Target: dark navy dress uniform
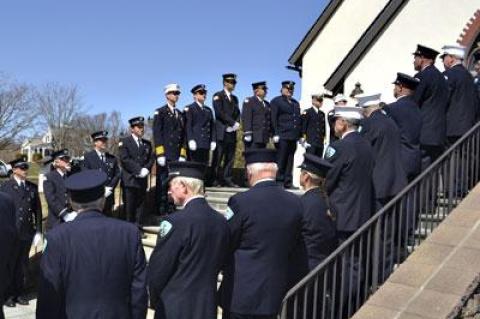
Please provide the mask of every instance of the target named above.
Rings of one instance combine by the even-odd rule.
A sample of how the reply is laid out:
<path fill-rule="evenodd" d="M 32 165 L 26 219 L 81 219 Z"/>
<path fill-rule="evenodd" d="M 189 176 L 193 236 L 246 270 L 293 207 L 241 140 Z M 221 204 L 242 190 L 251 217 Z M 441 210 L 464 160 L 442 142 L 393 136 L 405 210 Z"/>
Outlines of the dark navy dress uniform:
<path fill-rule="evenodd" d="M 156 204 L 160 214 L 170 212 L 174 209 L 168 202 L 167 188 L 168 170 L 168 163 L 179 160 L 180 156 L 186 159 L 187 156 L 185 134 L 185 119 L 183 113 L 175 108 L 170 108 L 167 104 L 156 110 L 153 120 L 153 134 L 155 146 L 155 153 L 157 157 L 165 156 L 166 162 L 163 167 L 157 163 L 156 170 Z"/>
<path fill-rule="evenodd" d="M 228 249 L 229 231 L 225 217 L 211 208 L 203 196 L 197 196 L 188 201 L 184 209 L 166 217 L 160 226 L 160 235 L 149 263 L 148 278 L 152 305 L 155 309 L 155 319 L 182 318 L 216 318 L 216 304 L 217 276 L 224 262 Z M 170 171 L 175 171 L 175 167 L 171 167 Z M 188 165 L 192 163 L 184 163 Z"/>
<path fill-rule="evenodd" d="M 218 183 L 223 183 L 229 186 L 232 184 L 232 170 L 235 156 L 236 140 L 237 131 L 227 132 L 227 127 L 233 127 L 235 124 L 240 122 L 240 115 L 239 102 L 237 97 L 231 93 L 228 95 L 224 89 L 214 94 L 213 99 L 213 107 L 215 111 L 215 119 L 217 139 L 217 147 L 214 154 L 214 162 L 212 165 L 215 171 L 215 177 Z M 223 178 L 219 176 L 221 168 L 223 171 Z"/>
<path fill-rule="evenodd" d="M 317 108 L 313 106 L 303 112 L 302 117 L 302 136 L 306 142 L 311 146 L 306 149 L 306 153 L 312 154 L 321 157 L 323 156 L 325 133 L 326 135 L 325 122 L 325 116 L 324 112 Z"/>
<path fill-rule="evenodd" d="M 46 241 L 40 267 L 40 277 L 36 318 L 41 319 L 74 318 L 131 319 L 145 319 L 147 309 L 146 270 L 146 261 L 139 230 L 134 225 L 104 216 L 100 211 L 81 211 L 74 220 L 52 230 L 46 236 Z M 103 195 L 106 177 L 103 172 L 88 170 L 70 176 L 66 183 L 71 192 L 72 200 L 78 203 L 93 201 Z"/>
<path fill-rule="evenodd" d="M 0 192 L 0 204 L 2 208 L 0 212 L 0 243 L 1 241 L 0 250 L 0 306 L 0 319 L 4 319 L 3 305 L 8 287 L 14 275 L 15 270 L 14 263 L 15 261 L 12 257 L 17 249 L 18 242 L 16 224 L 16 212 L 15 205 L 10 195 Z"/>
<path fill-rule="evenodd" d="M 477 93 L 477 95 L 479 103 L 480 103 L 480 74 L 477 74 L 474 78 L 474 83 Z M 477 114 L 477 119 L 479 115 L 480 117 L 480 111 L 478 111 Z"/>
<path fill-rule="evenodd" d="M 308 190 L 304 195 L 302 195 L 301 200 L 303 207 L 303 226 L 302 231 L 308 255 L 308 262 L 310 271 L 313 269 L 319 264 L 335 250 L 337 246 L 337 241 L 335 223 L 329 213 L 325 195 L 319 187 Z"/>
<path fill-rule="evenodd" d="M 184 108 L 186 123 L 186 137 L 187 141 L 195 140 L 196 146 L 196 151 L 189 150 L 189 160 L 205 164 L 207 165 L 209 160 L 209 153 L 211 146 L 211 142 L 216 142 L 216 138 L 215 121 L 212 109 L 205 105 L 201 106 L 196 101 Z"/>
<path fill-rule="evenodd" d="M 140 138 L 138 144 L 132 135 L 121 139 L 119 146 L 119 157 L 122 169 L 121 177 L 122 185 L 124 192 L 124 207 L 126 216 L 121 216 L 128 221 L 137 223 L 139 225 L 144 213 L 145 200 L 148 183 L 148 176 L 143 178 L 138 176 L 143 167 L 150 171 L 154 161 L 154 155 L 151 143 L 147 139 Z"/>
<path fill-rule="evenodd" d="M 394 121 L 386 115 L 383 110 L 377 109 L 370 116 L 362 121 L 361 134 L 372 146 L 374 162 L 373 173 L 372 177 L 377 211 L 381 208 L 407 185 L 407 178 L 401 160 L 401 147 L 400 132 Z"/>
<path fill-rule="evenodd" d="M 447 83 L 443 75 L 434 65 L 430 65 L 415 75 L 420 81 L 414 95 L 414 99 L 419 106 L 422 120 L 422 126 L 420 140 L 422 150 L 432 163 L 442 154 L 446 140 L 446 115 L 448 99 L 448 88 Z"/>
<path fill-rule="evenodd" d="M 279 96 L 274 98 L 271 102 L 272 117 L 273 135 L 279 137 L 279 142 L 275 145 L 278 151 L 278 161 L 277 159 L 278 168 L 277 181 L 283 183 L 285 187 L 292 187 L 292 175 L 294 155 L 295 154 L 297 142 L 301 136 L 302 127 L 300 105 L 295 99 L 284 96 Z"/>
<path fill-rule="evenodd" d="M 476 122 L 476 118 L 479 108 L 476 89 L 474 83 L 473 78 L 469 71 L 461 64 L 458 64 L 444 71 L 444 75 L 447 80 L 449 91 L 446 119 L 447 125 L 446 134 L 450 144 L 452 144 L 469 130 Z"/>
<path fill-rule="evenodd" d="M 295 195 L 284 190 L 273 180 L 260 182 L 247 191 L 233 196 L 229 199 L 228 208 L 232 216 L 229 221 L 232 254 L 224 271 L 224 275 L 220 291 L 220 304 L 225 312 L 247 315 L 259 315 L 275 317 L 280 308 L 281 302 L 289 287 L 290 276 L 289 271 L 295 261 L 293 257 L 301 236 L 303 217 L 303 209 L 300 199 Z"/>
<path fill-rule="evenodd" d="M 387 105 L 384 109 L 388 116 L 393 119 L 393 120 L 399 128 L 401 141 L 401 158 L 404 170 L 407 175 L 407 180 L 410 181 L 414 179 L 421 171 L 421 161 L 420 138 L 422 123 L 420 111 L 417 104 L 411 96 L 404 96 L 397 99 L 397 101 Z"/>
<path fill-rule="evenodd" d="M 48 205 L 48 214 L 46 226 L 47 230 L 49 230 L 63 222 L 59 214 L 68 206 L 68 201 L 67 194 L 64 182 L 66 175 L 61 175 L 58 170 L 54 169 L 45 175 L 45 179 L 43 183 L 44 194 Z"/>
<path fill-rule="evenodd" d="M 281 302 L 285 294 L 293 283 L 291 278 L 299 278 L 299 274 L 292 273 L 293 270 L 306 268 L 307 257 L 299 254 L 297 250 L 302 242 L 303 208 L 299 197 L 292 193 L 286 191 L 272 179 L 260 181 L 247 191 L 234 195 L 229 200 L 226 214 L 231 235 L 230 244 L 231 254 L 224 269 L 222 282 L 220 290 L 220 305 L 223 309 L 224 318 L 254 318 L 254 316 L 265 316 L 265 318 L 275 318 L 280 309 Z M 274 150 L 261 149 L 246 151 L 245 156 L 247 164 L 259 162 L 274 162 L 276 155 Z M 305 262 L 304 268 L 298 263 Z"/>
<path fill-rule="evenodd" d="M 244 135 L 245 149 L 265 148 L 272 134 L 271 113 L 270 103 L 255 96 L 253 96 L 244 100 L 242 108 L 242 119 Z M 249 142 L 245 140 L 247 136 L 251 136 L 251 141 Z"/>
<path fill-rule="evenodd" d="M 19 243 L 17 247 L 16 253 L 9 257 L 15 260 L 15 271 L 12 283 L 8 292 L 9 297 L 15 299 L 21 297 L 22 299 L 25 292 L 24 282 L 25 284 L 25 277 L 28 271 L 29 254 L 35 232 L 42 233 L 42 213 L 40 200 L 37 185 L 29 181 L 23 181 L 23 185 L 19 185 L 16 179 L 12 178 L 0 186 L 0 191 L 8 194 L 13 199 L 16 213 L 16 225 L 18 233 Z"/>
<path fill-rule="evenodd" d="M 96 150 L 92 150 L 84 155 L 83 165 L 85 169 L 93 169 L 100 170 L 106 173 L 107 177 L 107 181 L 106 186 L 112 188 L 112 194 L 106 198 L 105 206 L 103 212 L 108 216 L 112 216 L 115 202 L 115 189 L 119 182 L 121 175 L 121 173 L 117 158 L 113 155 L 107 152 L 101 155 L 98 154 Z"/>
<path fill-rule="evenodd" d="M 333 168 L 331 168 L 326 177 L 326 187 L 330 202 L 330 208 L 336 219 L 336 227 L 339 234 L 343 239 L 347 238 L 358 229 L 370 218 L 372 211 L 373 188 L 372 183 L 372 178 L 374 163 L 373 152 L 369 142 L 356 131 L 352 131 L 341 139 L 334 142 L 328 147 L 325 153 L 325 158 L 333 164 Z"/>

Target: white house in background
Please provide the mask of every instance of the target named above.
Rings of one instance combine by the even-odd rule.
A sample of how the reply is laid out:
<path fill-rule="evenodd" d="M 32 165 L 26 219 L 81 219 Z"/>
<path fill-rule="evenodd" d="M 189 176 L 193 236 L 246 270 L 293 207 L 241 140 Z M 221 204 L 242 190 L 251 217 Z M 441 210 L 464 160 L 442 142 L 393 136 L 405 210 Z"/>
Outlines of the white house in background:
<path fill-rule="evenodd" d="M 43 136 L 39 136 L 31 138 L 25 139 L 21 146 L 21 153 L 27 155 L 29 163 L 31 162 L 34 154 L 41 154 L 43 158 L 46 156 L 50 155 L 53 150 L 53 137 L 50 129 L 49 128 Z"/>
<path fill-rule="evenodd" d="M 289 64 L 299 71 L 302 79 L 302 89 L 300 103 L 304 108 L 310 106 L 311 94 L 320 92 L 325 89 L 335 94 L 342 93 L 349 96 L 356 82 L 360 82 L 365 92 L 381 92 L 383 102 L 390 102 L 394 99 L 392 82 L 396 76 L 396 71 L 414 75 L 412 54 L 419 43 L 441 51 L 442 45 L 458 43 L 467 47 L 468 57 L 466 62 L 469 67 L 473 64 L 473 53 L 480 51 L 480 1 L 474 0 L 330 0 L 317 20 L 289 58 Z M 327 111 L 333 107 L 332 100 L 326 100 L 324 104 Z M 438 59 L 437 67 L 443 71 L 443 64 Z M 301 162 L 301 156 L 296 156 L 296 163 Z"/>
<path fill-rule="evenodd" d="M 414 52 L 417 44 L 423 44 L 440 51 L 443 45 L 459 43 L 467 48 L 468 56 L 466 63 L 471 66 L 473 62 L 473 53 L 479 50 L 480 36 L 480 1 L 475 0 L 331 0 L 288 60 L 290 64 L 301 70 L 302 82 L 301 104 L 308 107 L 310 103 L 310 95 L 324 89 L 337 93 L 341 92 L 348 96 L 353 89 L 356 82 L 361 82 L 364 92 L 382 92 L 382 97 L 385 102 L 393 101 L 392 83 L 398 71 L 414 75 L 412 51 Z M 443 71 L 443 64 L 438 59 L 437 67 Z"/>

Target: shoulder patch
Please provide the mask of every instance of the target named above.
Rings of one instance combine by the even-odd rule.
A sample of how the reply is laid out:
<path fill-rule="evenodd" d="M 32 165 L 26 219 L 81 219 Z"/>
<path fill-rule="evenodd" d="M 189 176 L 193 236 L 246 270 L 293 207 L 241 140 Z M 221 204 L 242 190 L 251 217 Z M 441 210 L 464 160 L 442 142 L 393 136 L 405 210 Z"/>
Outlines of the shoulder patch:
<path fill-rule="evenodd" d="M 171 230 L 173 226 L 171 223 L 165 220 L 163 221 L 162 221 L 160 225 L 159 234 L 160 238 L 164 238 Z"/>
<path fill-rule="evenodd" d="M 333 147 L 329 145 L 325 151 L 325 158 L 327 159 L 333 157 L 336 152 L 336 151 Z"/>
<path fill-rule="evenodd" d="M 43 248 L 42 252 L 43 254 L 46 250 L 47 246 L 47 238 L 44 238 Z"/>
<path fill-rule="evenodd" d="M 218 100 L 221 98 L 217 95 L 216 94 L 213 98 L 214 101 Z"/>
<path fill-rule="evenodd" d="M 234 215 L 234 214 L 233 210 L 229 207 L 227 205 L 227 208 L 224 214 L 224 215 L 227 220 L 227 221 L 231 219 Z"/>

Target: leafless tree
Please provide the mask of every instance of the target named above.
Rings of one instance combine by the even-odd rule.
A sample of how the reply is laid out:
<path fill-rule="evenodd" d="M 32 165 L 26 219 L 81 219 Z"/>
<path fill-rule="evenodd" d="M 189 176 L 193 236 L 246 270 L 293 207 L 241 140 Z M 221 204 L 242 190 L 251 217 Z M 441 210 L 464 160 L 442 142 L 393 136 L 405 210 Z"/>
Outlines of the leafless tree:
<path fill-rule="evenodd" d="M 25 135 L 27 131 L 33 132 L 35 125 L 35 121 L 37 114 L 38 114 L 33 106 L 33 99 L 32 88 L 25 84 L 18 83 L 8 78 L 8 77 L 0 73 L 0 149 L 4 149 L 13 144 L 18 142 Z"/>
<path fill-rule="evenodd" d="M 52 132 L 54 143 L 56 149 L 68 148 L 75 149 L 76 145 L 74 144 L 75 130 L 73 125 L 75 120 L 82 114 L 83 106 L 81 98 L 77 86 L 73 85 L 69 86 L 64 86 L 57 83 L 49 83 L 36 92 L 36 100 L 40 116 L 46 126 L 50 128 Z"/>
<path fill-rule="evenodd" d="M 75 149 L 76 153 L 80 155 L 91 148 L 92 143 L 90 135 L 94 132 L 104 130 L 109 131 L 109 149 L 112 154 L 117 154 L 118 150 L 118 144 L 120 137 L 125 131 L 125 127 L 122 121 L 120 112 L 114 110 L 111 114 L 101 113 L 92 115 L 86 114 L 81 115 L 75 118 L 73 122 L 73 130 L 75 133 L 73 139 Z"/>

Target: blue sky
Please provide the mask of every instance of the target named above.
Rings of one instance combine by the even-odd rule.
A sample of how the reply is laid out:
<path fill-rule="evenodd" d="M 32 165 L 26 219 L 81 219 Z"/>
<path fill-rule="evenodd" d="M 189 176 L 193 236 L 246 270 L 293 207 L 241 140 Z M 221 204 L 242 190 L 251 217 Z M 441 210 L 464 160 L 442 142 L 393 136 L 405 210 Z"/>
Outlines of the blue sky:
<path fill-rule="evenodd" d="M 166 1 L 160 0 L 128 1 L 122 0 L 110 1 L 88 0 L 76 1 L 54 0 L 31 1 L 23 0 L 5 0 L 0 5 L 0 70 L 19 80 L 38 85 L 48 82 L 79 85 L 86 109 L 90 113 L 121 111 L 124 121 L 135 115 L 151 116 L 155 108 L 164 104 L 163 86 L 168 83 L 177 82 L 182 87 L 181 106 L 191 103 L 190 88 L 199 83 L 205 83 L 209 89 L 208 104 L 211 105 L 212 94 L 221 89 L 221 73 L 234 72 L 239 76 L 236 94 L 242 99 L 251 94 L 251 81 L 268 80 L 270 89 L 269 99 L 278 94 L 280 82 L 289 78 L 299 83 L 298 73 L 285 69 L 288 58 L 323 9 L 326 0 L 275 1 L 271 0 L 213 1 Z"/>

